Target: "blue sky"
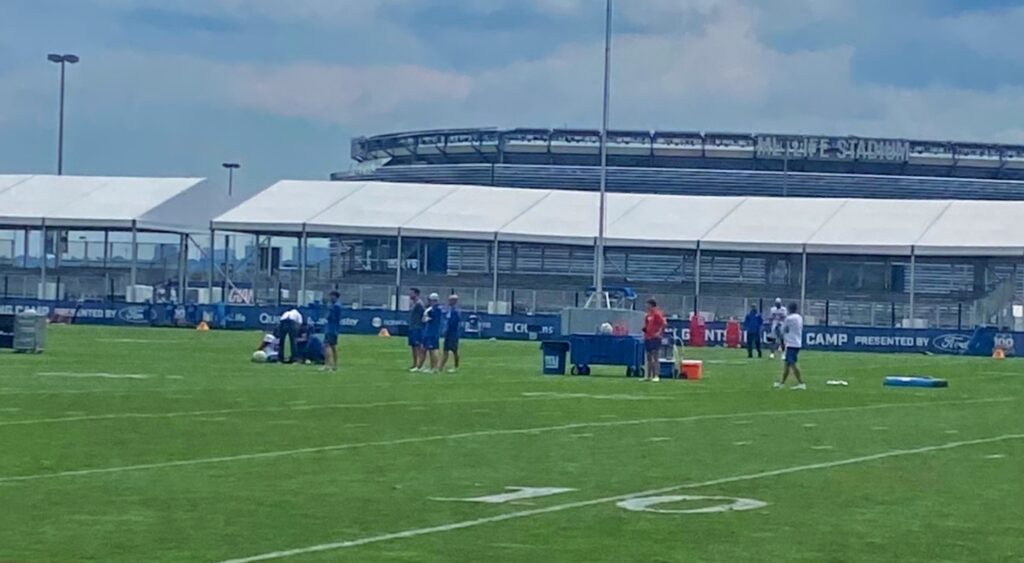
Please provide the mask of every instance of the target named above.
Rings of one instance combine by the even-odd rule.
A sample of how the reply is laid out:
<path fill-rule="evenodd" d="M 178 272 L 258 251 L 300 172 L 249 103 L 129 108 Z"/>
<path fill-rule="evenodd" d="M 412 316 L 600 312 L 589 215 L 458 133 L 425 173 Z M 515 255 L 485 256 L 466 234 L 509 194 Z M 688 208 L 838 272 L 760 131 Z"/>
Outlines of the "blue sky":
<path fill-rule="evenodd" d="M 349 166 L 348 143 L 352 136 L 418 128 L 466 126 L 596 126 L 600 119 L 603 0 L 5 0 L 0 22 L 0 172 L 50 172 L 55 168 L 57 68 L 44 59 L 48 52 L 77 52 L 83 59 L 69 74 L 66 168 L 67 173 L 222 176 L 219 162 L 236 159 L 244 165 L 238 181 L 248 191 L 282 178 L 320 178 Z M 612 126 L 626 128 L 798 132 L 1024 142 L 1024 54 L 1017 39 L 1024 24 L 1024 2 L 931 0 L 616 0 Z"/>

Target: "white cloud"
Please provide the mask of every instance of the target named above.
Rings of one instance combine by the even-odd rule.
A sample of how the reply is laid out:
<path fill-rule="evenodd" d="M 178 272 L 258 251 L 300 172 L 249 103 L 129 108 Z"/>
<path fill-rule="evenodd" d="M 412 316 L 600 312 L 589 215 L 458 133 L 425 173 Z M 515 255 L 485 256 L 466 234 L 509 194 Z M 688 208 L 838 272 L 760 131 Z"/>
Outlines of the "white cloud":
<path fill-rule="evenodd" d="M 370 119 L 382 118 L 406 105 L 421 106 L 432 103 L 447 104 L 462 102 L 469 95 L 470 79 L 460 74 L 407 65 L 362 68 L 310 63 L 302 63 L 269 68 L 260 66 L 248 65 L 229 71 L 231 78 L 230 95 L 235 102 L 244 107 L 281 115 L 342 124 L 362 123 Z"/>
<path fill-rule="evenodd" d="M 291 22 L 299 21 L 325 23 L 336 25 L 363 25 L 384 20 L 389 11 L 405 9 L 414 5 L 417 0 L 177 0 L 171 5 L 164 0 L 90 0 L 100 5 L 121 8 L 143 8 L 176 11 L 199 15 L 223 17 L 242 20 L 254 17 L 262 17 L 278 21 Z"/>

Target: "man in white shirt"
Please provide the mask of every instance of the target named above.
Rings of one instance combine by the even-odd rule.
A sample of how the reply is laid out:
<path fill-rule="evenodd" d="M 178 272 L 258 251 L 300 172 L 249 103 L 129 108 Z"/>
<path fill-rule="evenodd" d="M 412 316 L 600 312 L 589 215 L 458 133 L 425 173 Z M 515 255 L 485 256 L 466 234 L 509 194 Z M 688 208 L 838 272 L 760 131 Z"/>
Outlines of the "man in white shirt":
<path fill-rule="evenodd" d="M 788 314 L 783 323 L 782 330 L 785 349 L 785 365 L 781 381 L 774 383 L 774 388 L 779 389 L 783 388 L 790 374 L 794 375 L 797 385 L 792 389 L 805 390 L 806 386 L 802 379 L 802 375 L 798 365 L 798 357 L 803 343 L 803 318 L 798 312 L 798 307 L 796 303 L 791 303 L 788 307 Z"/>
<path fill-rule="evenodd" d="M 775 358 L 775 353 L 783 351 L 783 325 L 788 313 L 782 302 L 781 298 L 776 298 L 774 305 L 769 311 L 770 333 L 772 340 L 772 349 L 770 353 L 770 358 Z"/>
<path fill-rule="evenodd" d="M 293 362 L 297 351 L 296 341 L 299 328 L 303 322 L 302 314 L 296 309 L 292 308 L 281 315 L 278 326 L 277 335 L 280 340 L 280 355 L 281 363 L 285 364 L 289 364 Z M 288 345 L 286 348 L 286 340 Z"/>

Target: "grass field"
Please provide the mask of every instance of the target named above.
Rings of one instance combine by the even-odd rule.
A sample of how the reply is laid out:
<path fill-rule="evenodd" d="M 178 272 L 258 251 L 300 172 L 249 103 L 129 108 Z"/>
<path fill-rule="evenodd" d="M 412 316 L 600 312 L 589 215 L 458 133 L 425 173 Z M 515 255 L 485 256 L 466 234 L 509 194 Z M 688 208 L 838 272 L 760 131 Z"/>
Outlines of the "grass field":
<path fill-rule="evenodd" d="M 771 391 L 779 361 L 748 361 L 740 351 L 692 350 L 687 353 L 707 361 L 704 381 L 645 384 L 622 377 L 618 368 L 590 377 L 542 377 L 536 343 L 465 342 L 465 367 L 459 375 L 409 375 L 407 351 L 399 339 L 343 338 L 343 369 L 329 376 L 305 366 L 255 365 L 247 361 L 257 334 L 52 326 L 48 352 L 39 356 L 0 354 L 0 561 L 213 561 L 282 558 L 290 561 L 603 562 L 747 561 L 1024 561 L 1024 361 L 807 352 L 801 357 L 810 391 Z M 888 373 L 925 373 L 950 379 L 948 390 L 885 389 L 880 380 Z M 497 503 L 444 500 L 496 495 L 509 487 L 564 488 L 570 491 Z M 677 495 L 730 497 L 663 502 L 638 512 L 616 506 L 628 499 Z M 734 497 L 768 503 L 754 510 L 701 513 L 670 512 L 732 503 Z M 851 381 L 845 389 L 824 386 L 832 377 Z"/>

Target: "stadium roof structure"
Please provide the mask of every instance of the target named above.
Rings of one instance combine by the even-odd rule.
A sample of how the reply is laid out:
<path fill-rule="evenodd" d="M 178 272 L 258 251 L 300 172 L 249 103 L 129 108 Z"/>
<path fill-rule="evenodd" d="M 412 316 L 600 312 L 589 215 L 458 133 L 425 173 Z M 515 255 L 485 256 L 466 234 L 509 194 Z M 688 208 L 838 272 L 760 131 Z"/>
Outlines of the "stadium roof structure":
<path fill-rule="evenodd" d="M 231 203 L 222 189 L 201 178 L 164 178 L 28 175 L 0 175 L 0 227 L 44 227 L 86 229 L 137 230 L 179 233 L 208 233 L 210 219 L 229 208 Z"/>
<path fill-rule="evenodd" d="M 788 198 L 662 195 L 611 193 L 608 197 L 606 244 L 611 247 L 697 249 L 720 251 L 881 255 L 935 255 L 1024 256 L 1024 202 L 990 202 L 955 200 L 889 200 L 837 198 Z M 211 229 L 295 235 L 303 233 L 438 238 L 593 246 L 597 235 L 598 194 L 593 192 L 411 183 L 282 181 L 273 185 L 210 222 Z"/>

